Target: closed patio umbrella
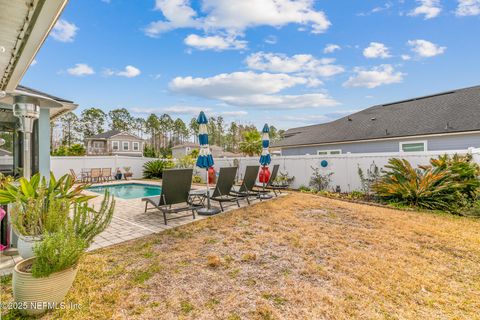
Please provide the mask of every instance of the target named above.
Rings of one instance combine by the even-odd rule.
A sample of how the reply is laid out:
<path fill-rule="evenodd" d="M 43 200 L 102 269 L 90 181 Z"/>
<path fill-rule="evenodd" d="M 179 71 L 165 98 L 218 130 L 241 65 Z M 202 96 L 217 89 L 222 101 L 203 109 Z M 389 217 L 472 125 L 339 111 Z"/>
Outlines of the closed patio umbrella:
<path fill-rule="evenodd" d="M 260 157 L 260 161 L 259 161 L 263 168 L 262 167 L 263 175 L 264 175 L 262 184 L 263 188 L 263 192 L 258 196 L 263 199 L 268 199 L 272 197 L 272 196 L 265 192 L 266 178 L 265 179 L 266 173 L 266 167 L 270 164 L 271 160 L 271 156 L 269 152 L 269 128 L 268 124 L 265 124 L 262 130 L 262 152 Z"/>
<path fill-rule="evenodd" d="M 200 168 L 205 168 L 207 173 L 207 207 L 202 208 L 197 210 L 199 215 L 211 215 L 219 213 L 221 211 L 220 208 L 215 207 L 211 207 L 210 202 L 209 190 L 208 173 L 208 169 L 214 165 L 214 161 L 209 147 L 208 140 L 208 133 L 207 126 L 208 120 L 206 116 L 202 110 L 197 118 L 197 122 L 199 125 L 199 136 L 198 136 L 200 147 L 199 154 L 197 159 L 196 166 Z"/>

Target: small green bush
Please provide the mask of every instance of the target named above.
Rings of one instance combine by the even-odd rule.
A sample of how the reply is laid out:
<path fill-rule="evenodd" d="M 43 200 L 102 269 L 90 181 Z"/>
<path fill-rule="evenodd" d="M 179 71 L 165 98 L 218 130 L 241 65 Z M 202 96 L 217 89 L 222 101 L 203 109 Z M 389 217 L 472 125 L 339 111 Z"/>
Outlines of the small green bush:
<path fill-rule="evenodd" d="M 31 272 L 33 277 L 46 277 L 53 273 L 68 269 L 76 264 L 85 250 L 88 248 L 88 242 L 75 234 L 72 229 L 67 229 L 58 232 L 46 234 L 41 242 L 37 243 L 34 249 L 34 251 L 36 258 L 32 266 Z"/>
<path fill-rule="evenodd" d="M 166 169 L 172 168 L 175 166 L 172 160 L 154 160 L 152 161 L 146 162 L 143 166 L 143 177 L 149 179 L 160 179 L 162 178 L 163 170 Z"/>
<path fill-rule="evenodd" d="M 313 173 L 310 179 L 309 186 L 316 191 L 320 191 L 325 190 L 329 187 L 331 181 L 331 177 L 333 174 L 333 172 L 324 174 L 321 173 L 319 168 L 317 168 L 311 167 L 313 171 Z"/>
<path fill-rule="evenodd" d="M 194 183 L 202 183 L 202 178 L 200 176 L 196 175 L 194 175 L 192 181 Z"/>

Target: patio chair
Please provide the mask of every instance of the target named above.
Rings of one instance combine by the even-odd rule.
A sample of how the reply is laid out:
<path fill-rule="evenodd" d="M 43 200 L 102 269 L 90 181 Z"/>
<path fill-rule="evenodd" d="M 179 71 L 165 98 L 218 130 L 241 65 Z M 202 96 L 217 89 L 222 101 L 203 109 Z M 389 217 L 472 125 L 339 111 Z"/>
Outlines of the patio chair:
<path fill-rule="evenodd" d="M 99 168 L 92 168 L 91 170 L 90 177 L 89 175 L 90 182 L 95 182 L 93 181 L 100 182 L 102 175 L 102 170 Z"/>
<path fill-rule="evenodd" d="M 69 169 L 70 173 L 70 175 L 75 182 L 79 181 L 83 183 L 85 180 L 84 176 L 83 175 L 82 173 L 80 177 L 80 179 L 77 175 L 73 169 Z"/>
<path fill-rule="evenodd" d="M 148 205 L 150 204 L 155 207 L 151 209 L 157 209 L 162 212 L 165 225 L 167 225 L 167 221 L 188 216 L 191 214 L 173 217 L 167 219 L 167 214 L 177 213 L 191 210 L 193 219 L 195 219 L 195 210 L 200 206 L 194 205 L 190 202 L 189 195 L 193 173 L 193 169 L 169 169 L 163 171 L 162 183 L 162 187 L 160 196 L 143 198 L 141 199 L 145 202 L 145 212 L 149 211 Z M 186 206 L 172 207 L 173 205 L 177 205 L 179 204 L 186 204 Z"/>
<path fill-rule="evenodd" d="M 102 180 L 107 181 L 112 181 L 114 177 L 113 177 L 112 173 L 112 169 L 110 168 L 102 168 L 102 172 L 101 176 Z"/>
<path fill-rule="evenodd" d="M 273 166 L 272 172 L 268 181 L 265 186 L 266 191 L 263 189 L 263 185 L 255 185 L 256 190 L 257 190 L 262 193 L 267 193 L 271 191 L 269 190 L 273 191 L 274 195 L 277 196 L 277 190 L 281 195 L 281 190 L 284 190 L 289 186 L 285 185 L 276 185 L 275 186 L 274 181 L 277 177 L 279 169 L 279 165 L 277 164 Z"/>
<path fill-rule="evenodd" d="M 243 180 L 238 190 L 232 190 L 231 193 L 236 195 L 247 200 L 248 204 L 250 204 L 249 197 L 258 197 L 259 195 L 258 190 L 254 190 L 256 180 L 259 169 L 259 165 L 255 166 L 247 166 L 245 172 Z"/>
<path fill-rule="evenodd" d="M 218 202 L 223 213 L 224 210 L 223 203 L 226 202 L 236 202 L 237 206 L 240 207 L 239 200 L 239 195 L 231 192 L 234 184 L 237 170 L 237 167 L 223 167 L 220 168 L 218 180 L 214 190 L 210 198 L 210 199 Z"/>

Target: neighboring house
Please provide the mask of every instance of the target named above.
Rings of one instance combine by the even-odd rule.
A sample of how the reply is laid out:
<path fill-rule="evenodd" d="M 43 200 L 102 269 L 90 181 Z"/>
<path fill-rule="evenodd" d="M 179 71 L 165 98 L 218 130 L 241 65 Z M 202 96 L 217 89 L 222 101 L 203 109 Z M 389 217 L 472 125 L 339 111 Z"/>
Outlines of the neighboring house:
<path fill-rule="evenodd" d="M 475 86 L 402 101 L 374 106 L 331 122 L 322 124 L 290 129 L 286 131 L 282 140 L 276 142 L 271 146 L 275 150 L 281 150 L 282 156 L 301 155 L 356 153 L 401 152 L 463 150 L 472 147 L 480 147 L 480 86 Z"/>
<path fill-rule="evenodd" d="M 190 154 L 193 150 L 197 150 L 199 149 L 199 145 L 194 143 L 186 143 L 184 144 L 183 144 L 172 147 L 172 157 L 176 159 L 182 158 L 186 155 Z M 221 147 L 213 145 L 212 146 L 211 144 L 210 149 L 214 158 L 227 158 L 240 157 L 243 155 L 225 151 L 221 148 Z"/>
<path fill-rule="evenodd" d="M 87 149 L 87 156 L 104 155 L 113 155 L 134 156 L 143 157 L 144 140 L 134 135 L 127 132 L 123 132 L 116 130 L 111 130 L 106 132 L 95 135 L 86 139 Z"/>

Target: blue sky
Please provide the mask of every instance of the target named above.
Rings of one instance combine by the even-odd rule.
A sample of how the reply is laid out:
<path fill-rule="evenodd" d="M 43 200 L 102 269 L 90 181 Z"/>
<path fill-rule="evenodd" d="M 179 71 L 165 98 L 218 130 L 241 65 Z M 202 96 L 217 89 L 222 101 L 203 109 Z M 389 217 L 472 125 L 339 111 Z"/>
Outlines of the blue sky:
<path fill-rule="evenodd" d="M 150 0 L 139 1 L 117 0 L 71 0 L 52 33 L 48 38 L 24 78 L 22 84 L 72 100 L 79 104 L 78 112 L 88 107 L 99 107 L 106 111 L 123 106 L 138 116 L 164 112 L 188 120 L 202 109 L 209 115 L 222 115 L 228 121 L 261 125 L 266 122 L 283 129 L 324 122 L 373 105 L 479 84 L 480 64 L 480 42 L 477 38 L 480 30 L 480 0 L 445 1 L 441 0 L 402 1 L 220 0 Z"/>

